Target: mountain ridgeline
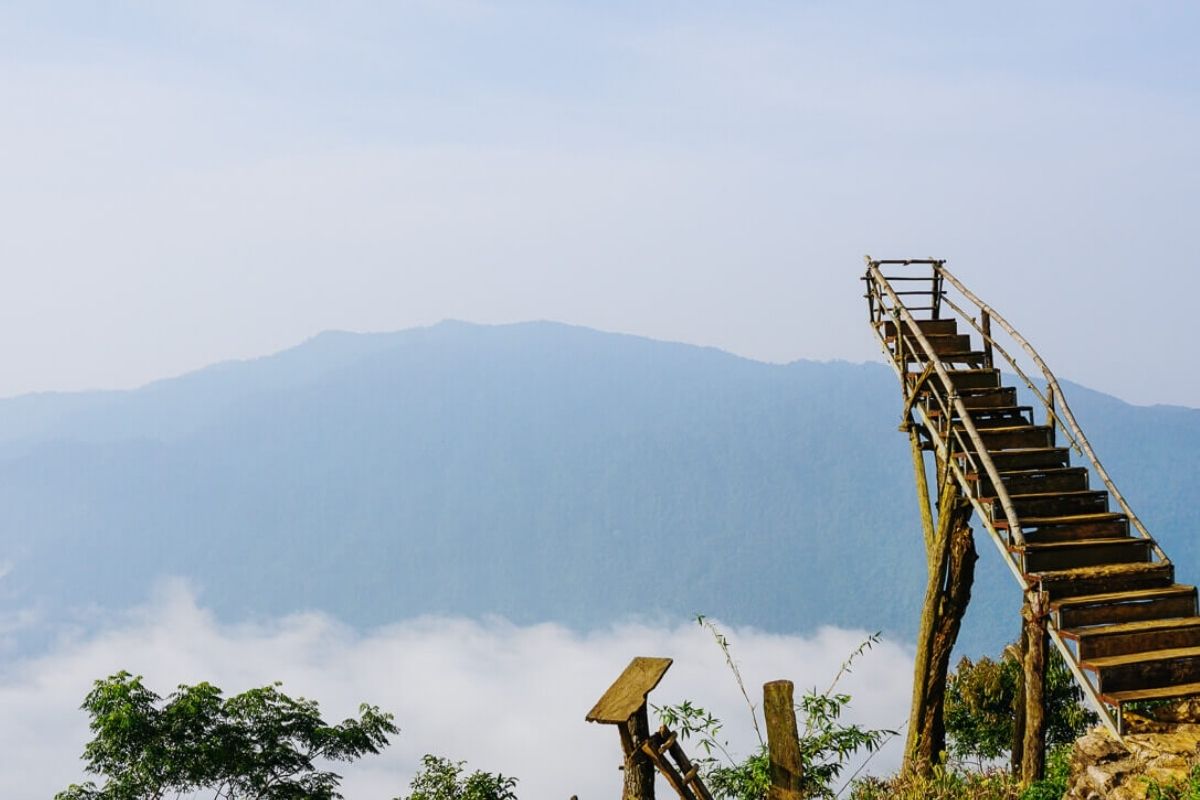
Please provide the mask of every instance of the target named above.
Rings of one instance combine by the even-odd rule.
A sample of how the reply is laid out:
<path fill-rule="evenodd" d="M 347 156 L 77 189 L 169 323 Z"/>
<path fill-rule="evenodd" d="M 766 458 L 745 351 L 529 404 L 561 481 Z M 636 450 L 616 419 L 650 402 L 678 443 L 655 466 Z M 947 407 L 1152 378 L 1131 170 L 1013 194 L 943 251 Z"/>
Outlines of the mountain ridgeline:
<path fill-rule="evenodd" d="M 804 362 L 768 365 L 713 350 L 548 323 L 490 326 L 446 323 L 392 334 L 327 333 L 273 357 L 221 365 L 133 391 L 23 396 L 0 403 L 0 612 L 35 608 L 49 621 L 95 606 L 120 608 L 143 601 L 159 577 L 186 576 L 201 590 L 203 602 L 230 620 L 318 608 L 363 627 L 423 614 L 501 615 L 519 623 L 550 620 L 587 628 L 623 619 L 675 620 L 697 612 L 774 631 L 805 631 L 824 624 L 881 629 L 894 638 L 912 637 L 924 584 L 924 561 L 906 437 L 898 432 L 900 395 L 887 365 Z M 1068 398 L 1101 458 L 1131 504 L 1175 558 L 1181 580 L 1200 580 L 1199 512 L 1192 486 L 1200 460 L 1200 410 L 1136 406 L 1072 385 Z M 961 640 L 965 650 L 994 649 L 1018 632 L 1017 593 L 987 537 L 980 535 L 976 588 Z"/>

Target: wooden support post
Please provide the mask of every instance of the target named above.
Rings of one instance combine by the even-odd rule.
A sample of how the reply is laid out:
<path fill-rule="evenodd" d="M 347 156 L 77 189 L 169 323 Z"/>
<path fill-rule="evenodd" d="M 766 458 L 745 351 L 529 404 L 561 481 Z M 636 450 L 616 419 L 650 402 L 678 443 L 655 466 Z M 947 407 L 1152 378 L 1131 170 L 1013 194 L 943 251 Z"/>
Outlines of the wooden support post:
<path fill-rule="evenodd" d="M 1045 602 L 1042 594 L 1030 590 L 1022 610 L 1025 631 L 1022 637 L 1024 652 L 1022 660 L 1022 672 L 1025 714 L 1021 764 L 1021 785 L 1027 786 L 1044 777 L 1046 723 L 1044 685 L 1046 669 L 1048 640 L 1045 618 Z"/>
<path fill-rule="evenodd" d="M 1025 723 L 1025 697 L 1023 671 L 1026 648 L 1025 642 L 1026 636 L 1026 627 L 1022 619 L 1021 631 L 1019 635 L 1017 644 L 1008 646 L 1005 651 L 1005 658 L 1012 658 L 1018 666 L 1017 685 L 1013 700 L 1013 712 L 1014 718 L 1010 751 L 1010 774 L 1019 777 L 1022 773 L 1022 763 L 1024 747 Z"/>
<path fill-rule="evenodd" d="M 624 784 L 622 800 L 654 800 L 655 765 L 643 752 L 643 746 L 650 738 L 647 704 L 648 693 L 656 687 L 671 664 L 671 659 L 661 658 L 635 657 L 599 700 L 586 717 L 587 721 L 617 726 L 624 755 Z"/>
<path fill-rule="evenodd" d="M 968 524 L 973 509 L 955 482 L 945 474 L 946 465 L 939 463 L 937 472 L 941 478 L 936 524 L 929 510 L 927 494 L 920 496 L 928 567 L 927 585 L 918 634 L 911 710 L 905 752 L 905 771 L 923 775 L 929 774 L 945 750 L 946 740 L 944 717 L 945 691 L 950 658 L 970 596 L 977 557 L 972 531 Z M 919 459 L 914 443 L 914 467 L 917 472 L 918 491 L 925 484 L 923 459 Z"/>
<path fill-rule="evenodd" d="M 622 800 L 654 800 L 655 767 L 637 744 L 646 741 L 650 735 L 647 707 L 644 703 L 627 722 L 620 726 L 622 746 L 625 751 L 625 759 L 623 767 L 624 781 Z"/>
<path fill-rule="evenodd" d="M 767 732 L 771 784 L 768 794 L 768 800 L 800 800 L 804 797 L 803 788 L 803 768 L 794 703 L 794 686 L 791 681 L 779 680 L 763 684 L 764 702 L 763 709 Z"/>

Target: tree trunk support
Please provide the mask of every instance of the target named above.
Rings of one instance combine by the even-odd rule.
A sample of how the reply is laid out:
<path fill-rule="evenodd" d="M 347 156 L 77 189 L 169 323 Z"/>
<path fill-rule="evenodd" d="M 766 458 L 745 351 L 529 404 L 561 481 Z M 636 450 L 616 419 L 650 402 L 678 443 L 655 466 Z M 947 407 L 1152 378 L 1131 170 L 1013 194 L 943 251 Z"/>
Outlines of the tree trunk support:
<path fill-rule="evenodd" d="M 948 465 L 938 460 L 936 472 L 939 486 L 936 521 L 932 512 L 924 457 L 917 428 L 910 420 L 908 427 L 926 550 L 928 577 L 917 641 L 912 701 L 905 754 L 905 770 L 927 775 L 941 758 L 946 746 L 944 715 L 945 689 L 951 654 L 970 598 L 977 555 L 969 522 L 973 509 L 950 474 Z"/>
<path fill-rule="evenodd" d="M 1044 777 L 1046 727 L 1047 723 L 1045 704 L 1044 687 L 1047 659 L 1048 639 L 1046 625 L 1046 602 L 1043 594 L 1031 590 L 1026 593 L 1025 603 L 1022 609 L 1023 629 L 1022 679 L 1024 699 L 1024 725 L 1021 764 L 1021 784 L 1026 787 Z"/>
<path fill-rule="evenodd" d="M 763 708 L 767 732 L 771 786 L 768 791 L 767 800 L 800 800 L 804 797 L 803 786 L 803 769 L 794 701 L 794 684 L 787 680 L 777 680 L 765 684 L 763 688 L 764 698 Z"/>

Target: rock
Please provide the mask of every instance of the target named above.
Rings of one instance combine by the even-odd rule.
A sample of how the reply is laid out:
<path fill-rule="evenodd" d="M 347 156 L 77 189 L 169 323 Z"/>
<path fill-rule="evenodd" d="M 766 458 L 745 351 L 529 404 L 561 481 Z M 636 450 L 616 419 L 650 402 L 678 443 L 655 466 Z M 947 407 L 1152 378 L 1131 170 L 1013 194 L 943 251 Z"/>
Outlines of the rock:
<path fill-rule="evenodd" d="M 1070 777 L 1065 800 L 1142 800 L 1147 797 L 1151 781 L 1164 785 L 1184 781 L 1200 757 L 1200 702 L 1192 700 L 1155 710 L 1152 717 L 1128 714 L 1126 718 L 1129 731 L 1123 745 L 1102 727 L 1097 727 L 1078 740 L 1072 749 Z"/>

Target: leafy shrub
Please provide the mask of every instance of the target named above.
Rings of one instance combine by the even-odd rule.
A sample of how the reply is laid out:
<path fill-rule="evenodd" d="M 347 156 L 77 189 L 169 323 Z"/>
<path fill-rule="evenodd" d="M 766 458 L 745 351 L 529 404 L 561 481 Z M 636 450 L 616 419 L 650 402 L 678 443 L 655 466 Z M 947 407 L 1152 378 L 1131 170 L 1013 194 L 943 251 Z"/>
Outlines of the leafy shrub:
<path fill-rule="evenodd" d="M 1071 745 L 1063 743 L 1050 750 L 1047 754 L 1045 774 L 1044 778 L 1034 783 L 1020 795 L 1020 800 L 1061 800 L 1067 789 L 1069 781 Z"/>
<path fill-rule="evenodd" d="M 1150 779 L 1146 779 L 1147 800 L 1200 800 L 1200 763 L 1193 766 L 1187 778 L 1181 781 L 1166 784 Z"/>
<path fill-rule="evenodd" d="M 728 743 L 721 737 L 722 723 L 706 710 L 686 700 L 678 705 L 654 707 L 663 725 L 675 729 L 681 739 L 694 738 L 705 755 L 695 761 L 707 786 L 718 800 L 764 800 L 770 786 L 768 753 L 758 721 L 756 707 L 750 700 L 739 670 L 732 657 L 728 640 L 706 617 L 698 616 L 697 622 L 708 629 L 725 655 L 726 661 L 747 704 L 759 744 L 755 752 L 740 759 L 729 752 Z M 886 741 L 897 734 L 893 731 L 867 729 L 857 725 L 846 724 L 840 719 L 851 701 L 850 695 L 834 692 L 840 679 L 850 672 L 854 661 L 879 641 L 878 633 L 870 637 L 852 653 L 842 665 L 828 689 L 821 693 L 814 689 L 804 694 L 796 706 L 805 792 L 812 797 L 834 797 L 832 784 L 841 774 L 850 757 L 860 751 L 875 752 Z"/>
<path fill-rule="evenodd" d="M 945 723 L 952 757 L 989 761 L 1007 755 L 1011 749 L 1021 667 L 1009 650 L 998 661 L 985 657 L 975 661 L 964 657 L 947 681 Z M 1048 654 L 1045 688 L 1047 716 L 1047 747 L 1052 748 L 1072 742 L 1098 720 L 1096 715 L 1082 705 L 1082 693 L 1058 651 L 1051 648 Z"/>
<path fill-rule="evenodd" d="M 447 759 L 426 754 L 422 759 L 423 768 L 410 783 L 411 793 L 402 800 L 517 800 L 514 790 L 517 779 L 500 774 L 476 771 L 463 778 L 465 761 L 453 762 Z"/>

